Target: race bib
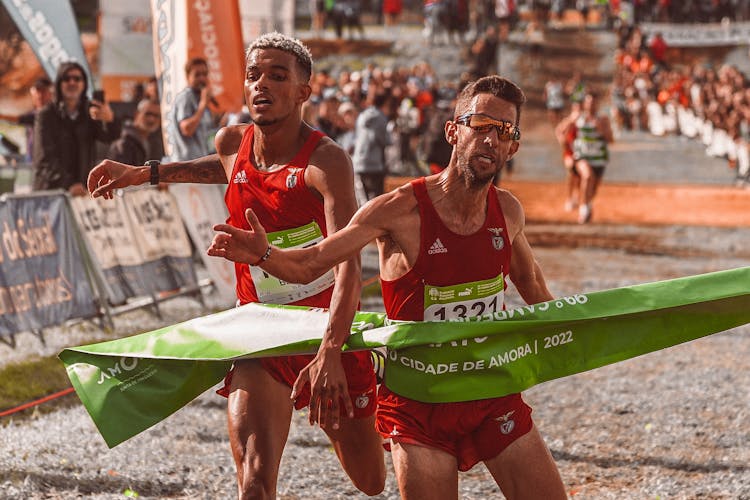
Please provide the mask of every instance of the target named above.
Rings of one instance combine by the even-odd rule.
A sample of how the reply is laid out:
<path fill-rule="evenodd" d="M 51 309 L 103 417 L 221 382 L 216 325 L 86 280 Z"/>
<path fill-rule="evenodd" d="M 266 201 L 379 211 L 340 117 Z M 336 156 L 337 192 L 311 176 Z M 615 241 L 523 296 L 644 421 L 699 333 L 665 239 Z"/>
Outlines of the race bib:
<path fill-rule="evenodd" d="M 256 266 L 249 266 L 251 275 L 259 301 L 263 303 L 282 304 L 287 304 L 298 301 L 307 297 L 314 296 L 332 286 L 334 282 L 334 274 L 332 269 L 312 282 L 307 284 L 288 283 L 273 276 Z M 323 235 L 317 222 L 313 221 L 305 226 L 266 234 L 271 244 L 281 248 L 305 248 L 313 245 L 323 240 Z"/>
<path fill-rule="evenodd" d="M 502 273 L 498 277 L 486 280 L 441 287 L 425 284 L 424 291 L 424 321 L 443 321 L 467 319 L 501 311 L 504 303 L 504 279 Z"/>
<path fill-rule="evenodd" d="M 576 140 L 575 148 L 579 151 L 580 155 L 584 157 L 604 157 L 604 150 L 602 141 L 596 141 Z"/>
<path fill-rule="evenodd" d="M 595 160 L 607 160 L 607 151 L 605 143 L 599 140 L 591 141 L 576 139 L 573 144 L 573 148 L 576 153 L 578 158 L 585 158 Z"/>

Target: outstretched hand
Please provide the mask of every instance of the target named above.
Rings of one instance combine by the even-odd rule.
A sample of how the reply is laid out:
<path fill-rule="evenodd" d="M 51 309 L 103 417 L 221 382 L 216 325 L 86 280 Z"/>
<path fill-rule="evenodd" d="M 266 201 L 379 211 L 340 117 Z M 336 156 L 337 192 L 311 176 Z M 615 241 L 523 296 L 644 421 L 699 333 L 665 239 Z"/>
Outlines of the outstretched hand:
<path fill-rule="evenodd" d="M 333 351 L 321 349 L 310 363 L 300 371 L 292 390 L 291 398 L 295 399 L 307 383 L 310 383 L 309 421 L 312 426 L 317 422 L 321 428 L 330 427 L 335 430 L 340 427 L 341 409 L 342 402 L 348 418 L 353 418 L 354 411 L 342 362 L 340 350 Z"/>
<path fill-rule="evenodd" d="M 128 165 L 110 160 L 104 160 L 96 166 L 90 171 L 87 181 L 87 187 L 89 192 L 93 198 L 102 197 L 106 199 L 112 199 L 114 189 L 119 189 L 130 186 L 140 184 L 144 182 L 139 176 L 139 167 Z"/>
<path fill-rule="evenodd" d="M 256 265 L 268 248 L 268 240 L 265 230 L 258 220 L 256 214 L 250 209 L 246 209 L 245 215 L 251 230 L 244 230 L 228 224 L 218 224 L 212 227 L 217 233 L 207 251 L 208 255 L 227 259 L 236 262 L 252 265 Z"/>

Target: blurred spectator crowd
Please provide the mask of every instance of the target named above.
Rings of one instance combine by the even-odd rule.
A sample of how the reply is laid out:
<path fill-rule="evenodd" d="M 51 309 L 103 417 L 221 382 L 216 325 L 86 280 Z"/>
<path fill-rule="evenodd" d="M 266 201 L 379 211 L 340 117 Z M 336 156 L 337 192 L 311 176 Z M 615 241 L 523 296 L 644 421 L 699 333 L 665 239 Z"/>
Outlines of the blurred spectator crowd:
<path fill-rule="evenodd" d="M 676 134 L 702 142 L 706 146 L 706 155 L 727 159 L 730 168 L 736 169 L 736 185 L 750 186 L 750 83 L 746 75 L 732 65 L 715 66 L 709 63 L 670 65 L 665 57 L 666 51 L 658 32 L 648 41 L 637 27 L 624 37 L 617 53 L 612 99 L 615 122 L 624 130 L 646 130 L 657 136 Z"/>
<path fill-rule="evenodd" d="M 678 134 L 704 142 L 708 155 L 726 158 L 732 168 L 736 168 L 738 184 L 750 184 L 750 90 L 746 76 L 733 66 L 714 67 L 703 64 L 688 66 L 669 65 L 667 44 L 658 33 L 648 39 L 636 24 L 643 21 L 676 22 L 750 19 L 750 0 L 439 0 L 410 1 L 312 0 L 310 6 L 313 34 L 332 26 L 340 38 L 347 26 L 350 36 L 364 37 L 361 14 L 378 15 L 375 21 L 395 30 L 404 8 L 422 8 L 425 40 L 430 44 L 445 42 L 461 46 L 467 69 L 458 82 L 440 82 L 430 64 L 422 62 L 409 67 L 385 68 L 371 63 L 357 72 L 344 68 L 314 72 L 311 81 L 312 95 L 302 111 L 305 120 L 338 142 L 352 157 L 356 172 L 372 171 L 375 164 L 382 165 L 377 174 L 413 176 L 438 171 L 449 163 L 451 150 L 444 138 L 444 123 L 451 118 L 455 95 L 467 82 L 496 71 L 498 49 L 526 11 L 524 34 L 532 55 L 543 53 L 545 25 L 554 27 L 571 9 L 579 12 L 584 24 L 593 11 L 601 21 L 617 26 L 621 39 L 617 53 L 612 100 L 615 123 L 621 129 L 647 130 L 656 135 Z M 142 85 L 131 103 L 113 103 L 115 120 L 107 102 L 88 101 L 85 91 L 88 81 L 70 82 L 58 74 L 59 81 L 39 80 L 30 91 L 35 110 L 21 117 L 0 117 L 27 126 L 26 162 L 33 162 L 39 172 L 45 146 L 51 159 L 54 144 L 69 144 L 51 133 L 44 141 L 34 124 L 44 107 L 55 108 L 62 119 L 73 122 L 86 121 L 88 128 L 77 135 L 82 143 L 71 157 L 84 157 L 86 169 L 93 167 L 93 158 L 108 157 L 131 163 L 163 156 L 156 78 Z M 557 80 L 546 83 L 543 96 L 553 124 L 560 121 L 569 102 L 579 100 L 586 87 L 579 71 L 567 83 Z M 194 115 L 210 123 L 211 129 L 203 135 L 211 139 L 216 126 L 249 122 L 247 110 L 218 118 L 209 114 L 211 97 L 197 82 L 192 90 L 194 105 L 184 117 L 168 117 L 175 122 Z M 63 113 L 59 98 L 64 86 L 79 84 L 68 111 Z M 83 171 L 76 175 L 77 182 L 51 182 L 37 188 L 68 188 L 86 178 Z M 46 131 L 63 131 L 70 127 L 48 127 Z M 368 196 L 378 191 L 364 186 Z M 100 111 L 108 121 L 105 127 Z M 86 118 L 93 111 L 92 123 Z M 96 141 L 97 151 L 90 150 Z"/>
<path fill-rule="evenodd" d="M 369 128 L 373 125 L 363 113 L 369 108 L 378 108 L 385 119 L 387 138 L 383 144 L 386 172 L 395 175 L 424 175 L 431 164 L 442 167 L 446 167 L 450 157 L 450 151 L 444 138 L 443 124 L 450 118 L 459 85 L 439 81 L 433 68 L 427 63 L 421 62 L 410 67 L 382 68 L 370 62 L 362 71 L 340 70 L 336 75 L 323 69 L 314 73 L 311 80 L 312 96 L 303 107 L 303 118 L 310 125 L 321 130 L 341 145 L 353 158 L 356 171 L 359 155 L 358 148 L 366 148 L 368 139 L 376 137 Z"/>

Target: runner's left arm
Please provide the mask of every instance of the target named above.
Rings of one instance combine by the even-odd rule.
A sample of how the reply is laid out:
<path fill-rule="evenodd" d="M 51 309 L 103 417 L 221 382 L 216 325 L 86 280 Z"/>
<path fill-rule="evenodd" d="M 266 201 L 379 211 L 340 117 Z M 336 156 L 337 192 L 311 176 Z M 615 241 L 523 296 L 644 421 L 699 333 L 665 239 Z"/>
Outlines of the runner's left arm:
<path fill-rule="evenodd" d="M 512 250 L 509 276 L 521 296 L 527 304 L 534 304 L 554 299 L 547 286 L 542 270 L 535 258 L 532 249 L 524 232 L 525 216 L 520 203 L 515 197 L 506 192 L 501 195 L 501 202 L 508 227 L 511 232 Z"/>
<path fill-rule="evenodd" d="M 347 381 L 341 358 L 343 345 L 349 337 L 351 325 L 359 302 L 361 287 L 361 270 L 360 257 L 357 253 L 334 268 L 336 278 L 330 305 L 329 320 L 316 356 L 300 373 L 293 387 L 292 399 L 301 391 L 306 383 L 310 383 L 309 421 L 311 425 L 317 423 L 323 428 L 330 426 L 334 429 L 339 428 L 342 402 L 348 416 L 353 417 L 353 406 L 349 393 Z M 342 149 L 331 143 L 323 143 L 310 161 L 316 163 L 306 168 L 305 179 L 307 185 L 318 192 L 323 198 L 328 236 L 347 225 L 357 207 L 353 186 L 353 169 L 349 158 Z"/>
<path fill-rule="evenodd" d="M 510 278 L 521 296 L 527 304 L 534 304 L 550 300 L 554 298 L 548 288 L 541 268 L 534 257 L 532 250 L 524 233 L 519 233 L 514 240 L 511 261 L 510 274 Z"/>

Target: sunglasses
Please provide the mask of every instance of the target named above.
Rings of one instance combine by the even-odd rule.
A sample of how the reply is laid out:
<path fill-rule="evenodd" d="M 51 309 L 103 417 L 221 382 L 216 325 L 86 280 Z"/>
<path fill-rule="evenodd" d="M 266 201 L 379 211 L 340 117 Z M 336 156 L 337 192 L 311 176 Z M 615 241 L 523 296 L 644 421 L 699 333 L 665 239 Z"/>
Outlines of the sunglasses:
<path fill-rule="evenodd" d="M 476 113 L 467 113 L 456 118 L 455 123 L 462 125 L 467 126 L 482 134 L 488 134 L 495 128 L 501 141 L 519 141 L 521 135 L 520 128 L 509 121 L 496 119 L 484 114 Z"/>
<path fill-rule="evenodd" d="M 84 81 L 82 76 L 74 75 L 67 75 L 62 78 L 63 83 L 64 82 L 69 82 L 71 81 L 76 82 L 80 82 Z"/>

